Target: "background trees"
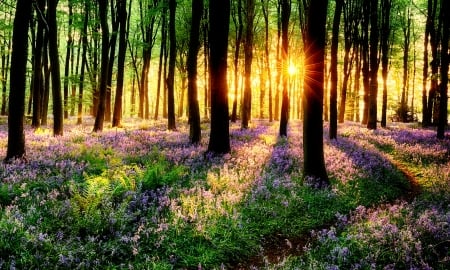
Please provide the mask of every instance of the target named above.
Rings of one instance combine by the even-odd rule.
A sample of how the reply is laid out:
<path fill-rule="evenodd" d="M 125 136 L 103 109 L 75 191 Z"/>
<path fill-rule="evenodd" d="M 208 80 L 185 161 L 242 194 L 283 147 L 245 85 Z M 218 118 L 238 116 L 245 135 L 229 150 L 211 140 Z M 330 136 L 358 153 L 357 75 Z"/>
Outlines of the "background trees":
<path fill-rule="evenodd" d="M 213 112 L 213 81 L 211 56 L 215 32 L 207 33 L 216 18 L 211 18 L 208 8 L 200 8 L 203 16 L 199 23 L 198 38 L 193 37 L 190 26 L 199 15 L 192 11 L 193 2 L 185 0 L 97 0 L 37 0 L 32 7 L 32 22 L 28 32 L 30 49 L 25 76 L 25 114 L 31 118 L 31 125 L 35 128 L 47 125 L 47 118 L 54 124 L 54 135 L 61 134 L 64 121 L 72 121 L 73 116 L 80 125 L 85 115 L 95 116 L 94 131 L 101 131 L 104 125 L 120 126 L 122 116 L 149 119 L 151 112 L 154 119 L 168 118 L 168 127 L 173 130 L 177 117 L 183 119 L 192 106 L 198 106 L 207 121 Z M 447 45 L 445 22 L 445 3 L 441 0 L 366 0 L 344 1 L 330 1 L 324 36 L 330 41 L 325 52 L 331 73 L 326 73 L 324 87 L 324 119 L 330 118 L 331 136 L 335 137 L 339 123 L 346 121 L 361 122 L 369 128 L 376 128 L 379 120 L 384 128 L 392 120 L 406 122 L 418 119 L 425 127 L 442 123 L 445 131 L 448 111 L 444 88 L 448 83 L 445 76 Z M 276 1 L 232 0 L 230 4 L 230 32 L 221 41 L 228 42 L 226 60 L 233 61 L 226 73 L 227 85 L 233 86 L 221 99 L 234 105 L 227 111 L 233 121 L 242 120 L 241 127 L 248 128 L 252 118 L 280 120 L 280 135 L 287 135 L 288 120 L 303 119 L 304 76 L 307 70 L 302 59 L 310 57 L 305 46 L 308 14 L 310 1 Z M 6 79 L 12 67 L 10 49 L 11 23 L 14 18 L 15 0 L 0 1 L 0 35 L 2 88 L 2 114 L 8 113 L 8 90 L 13 88 Z M 197 98 L 185 101 L 188 87 L 192 90 L 194 76 L 191 70 L 195 53 L 199 59 L 197 67 Z M 198 43 L 188 43 L 190 38 L 199 39 Z M 65 53 L 64 57 L 56 57 L 57 53 Z"/>

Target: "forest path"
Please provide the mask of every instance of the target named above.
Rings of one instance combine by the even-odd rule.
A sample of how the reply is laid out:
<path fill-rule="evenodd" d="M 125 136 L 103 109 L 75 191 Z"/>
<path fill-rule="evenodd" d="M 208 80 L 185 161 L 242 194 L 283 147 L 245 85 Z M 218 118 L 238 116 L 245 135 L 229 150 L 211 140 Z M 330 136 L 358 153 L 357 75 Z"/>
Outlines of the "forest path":
<path fill-rule="evenodd" d="M 249 259 L 248 261 L 239 263 L 234 269 L 244 270 L 249 269 L 253 270 L 258 269 L 277 269 L 276 266 L 280 264 L 289 257 L 301 256 L 304 252 L 304 247 L 313 242 L 314 240 L 310 233 L 308 233 L 292 238 L 287 238 L 282 235 L 278 235 L 274 236 L 269 240 L 263 243 L 259 254 Z M 421 187 L 416 175 L 408 168 L 407 164 L 397 159 L 391 154 L 384 152 L 381 149 L 376 152 L 382 156 L 397 169 L 410 184 L 410 188 L 406 190 L 404 194 L 398 198 L 399 202 L 403 201 L 412 202 L 421 192 Z M 327 224 L 313 229 L 318 232 L 323 229 L 329 229 L 336 224 Z M 372 207 L 376 208 L 377 204 Z"/>

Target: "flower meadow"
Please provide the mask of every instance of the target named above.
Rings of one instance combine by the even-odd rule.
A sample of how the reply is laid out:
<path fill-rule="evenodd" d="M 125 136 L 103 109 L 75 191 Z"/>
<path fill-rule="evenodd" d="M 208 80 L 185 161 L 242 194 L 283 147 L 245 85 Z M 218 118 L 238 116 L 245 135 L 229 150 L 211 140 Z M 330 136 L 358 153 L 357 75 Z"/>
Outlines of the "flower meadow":
<path fill-rule="evenodd" d="M 448 269 L 450 265 L 450 163 L 449 158 L 450 140 L 436 140 L 434 131 L 399 127 L 369 131 L 356 124 L 346 124 L 339 127 L 339 140 L 329 141 L 324 134 L 326 165 L 332 184 L 328 190 L 318 190 L 302 174 L 302 149 L 301 122 L 290 122 L 288 138 L 278 138 L 278 124 L 254 119 L 249 129 L 241 130 L 239 124 L 231 124 L 230 136 L 232 152 L 222 157 L 207 153 L 209 123 L 202 123 L 202 142 L 196 146 L 188 143 L 188 124 L 180 122 L 176 131 L 168 131 L 164 121 L 130 121 L 122 128 L 107 129 L 101 133 L 92 133 L 90 125 L 78 126 L 68 123 L 63 137 L 53 137 L 49 129 L 26 130 L 27 160 L 0 165 L 0 269 Z M 0 156 L 6 156 L 7 133 L 6 123 L 0 124 Z M 408 196 L 416 189 L 404 174 L 412 175 L 421 191 Z"/>

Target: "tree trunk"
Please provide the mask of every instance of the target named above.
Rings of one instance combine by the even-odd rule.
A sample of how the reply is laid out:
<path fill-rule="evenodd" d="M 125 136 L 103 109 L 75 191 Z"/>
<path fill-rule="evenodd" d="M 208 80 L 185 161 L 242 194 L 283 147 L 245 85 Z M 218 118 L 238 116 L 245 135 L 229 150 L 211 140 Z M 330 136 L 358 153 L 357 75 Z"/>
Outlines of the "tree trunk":
<path fill-rule="evenodd" d="M 112 124 L 113 127 L 121 127 L 122 111 L 122 105 L 124 82 L 124 77 L 125 65 L 127 46 L 127 16 L 127 5 L 126 0 L 117 0 L 118 9 L 119 31 L 119 42 L 117 80 L 115 100 L 114 107 L 113 119 Z"/>
<path fill-rule="evenodd" d="M 363 113 L 362 124 L 366 126 L 368 122 L 369 108 L 370 82 L 370 77 L 369 54 L 369 29 L 370 21 L 369 17 L 370 13 L 370 9 L 369 0 L 365 0 L 363 6 L 362 32 L 361 55 L 362 61 L 362 65 L 363 85 L 364 89 L 363 104 L 364 102 Z"/>
<path fill-rule="evenodd" d="M 211 95 L 211 122 L 210 139 L 208 147 L 208 151 L 217 154 L 224 154 L 230 152 L 229 125 L 228 98 L 227 71 L 227 56 L 230 10 L 230 0 L 224 0 L 222 1 L 209 1 L 210 32 L 209 33 L 210 57 L 209 61 L 210 65 Z"/>
<path fill-rule="evenodd" d="M 169 61 L 167 81 L 168 105 L 168 130 L 176 130 L 175 115 L 175 106 L 174 93 L 175 89 L 174 83 L 175 79 L 176 49 L 176 28 L 175 23 L 176 7 L 177 5 L 176 0 L 169 0 Z"/>
<path fill-rule="evenodd" d="M 237 0 L 237 17 L 238 17 L 236 25 L 237 30 L 235 43 L 234 60 L 233 62 L 234 66 L 234 96 L 233 101 L 231 118 L 231 122 L 236 122 L 237 120 L 238 95 L 239 83 L 239 61 L 240 49 L 242 41 L 243 28 L 242 11 L 242 0 Z"/>
<path fill-rule="evenodd" d="M 247 129 L 251 117 L 252 89 L 252 73 L 253 49 L 253 28 L 255 13 L 255 0 L 245 0 L 245 28 L 244 51 L 244 93 L 242 111 L 242 117 L 241 128 Z"/>
<path fill-rule="evenodd" d="M 103 129 L 105 114 L 107 84 L 109 65 L 109 28 L 107 20 L 108 0 L 98 0 L 100 19 L 102 38 L 102 48 L 101 67 L 100 84 L 99 103 L 93 131 L 96 132 L 101 132 Z"/>
<path fill-rule="evenodd" d="M 33 101 L 32 127 L 36 129 L 40 127 L 41 123 L 42 109 L 42 98 L 44 90 L 43 79 L 43 57 L 44 35 L 44 18 L 39 17 L 39 19 L 37 22 L 37 28 L 36 39 L 34 48 L 33 79 L 32 85 Z M 45 7 L 45 1 L 43 0 L 37 1 L 38 9 L 43 10 Z"/>
<path fill-rule="evenodd" d="M 197 76 L 197 60 L 200 44 L 200 24 L 204 7 L 203 4 L 203 0 L 192 0 L 192 19 L 190 33 L 189 49 L 188 54 L 187 61 L 188 83 L 188 98 L 189 120 L 190 128 L 189 137 L 191 144 L 196 144 L 200 143 L 201 139 L 200 114 L 198 99 Z"/>
<path fill-rule="evenodd" d="M 303 148 L 304 158 L 304 165 L 303 172 L 305 177 L 310 180 L 312 185 L 319 188 L 329 186 L 329 181 L 325 166 L 323 143 L 323 100 L 324 78 L 325 37 L 325 30 L 328 0 L 317 0 L 310 3 L 307 22 L 305 55 L 309 56 L 305 60 L 304 104 Z"/>
<path fill-rule="evenodd" d="M 71 54 L 73 47 L 73 43 L 74 43 L 72 31 L 73 19 L 73 2 L 74 1 L 70 0 L 68 2 L 69 13 L 68 18 L 68 34 L 67 39 L 66 52 L 64 72 L 64 84 L 63 88 L 64 106 L 64 119 L 68 119 L 69 115 L 68 108 L 69 108 L 68 104 L 69 94 L 69 83 L 70 61 L 73 56 Z"/>
<path fill-rule="evenodd" d="M 441 1 L 441 14 L 440 18 L 443 22 L 442 23 L 443 30 L 442 31 L 441 62 L 441 79 L 440 90 L 439 113 L 439 118 L 437 130 L 437 136 L 440 140 L 445 138 L 445 130 L 447 126 L 448 122 L 448 83 L 449 61 L 449 45 L 450 37 L 449 39 L 450 21 L 450 6 L 449 1 Z"/>
<path fill-rule="evenodd" d="M 382 69 L 383 85 L 382 110 L 381 127 L 386 127 L 387 117 L 387 96 L 388 92 L 387 85 L 387 80 L 389 69 L 389 57 L 390 35 L 391 30 L 390 21 L 390 17 L 392 2 L 392 0 L 382 0 L 382 26 L 381 45 Z"/>
<path fill-rule="evenodd" d="M 370 84 L 369 103 L 369 107 L 367 129 L 377 129 L 377 106 L 378 84 L 378 70 L 379 66 L 378 57 L 378 44 L 379 40 L 378 19 L 378 0 L 370 0 Z"/>
<path fill-rule="evenodd" d="M 7 151 L 5 161 L 18 158 L 25 158 L 26 153 L 25 148 L 24 122 L 25 104 L 26 70 L 28 51 L 28 33 L 31 14 L 32 2 L 28 0 L 18 0 L 16 4 L 16 10 L 13 28 L 12 51 L 9 103 L 8 128 L 8 138 Z"/>
<path fill-rule="evenodd" d="M 288 36 L 289 26 L 289 22 L 291 10 L 291 4 L 289 0 L 281 0 L 281 18 L 282 40 L 281 56 L 282 68 L 282 90 L 283 88 L 282 97 L 282 104 L 280 118 L 279 136 L 287 136 L 287 128 L 289 116 L 289 105 L 288 84 L 289 76 L 288 72 L 289 62 L 288 50 L 289 46 Z"/>
<path fill-rule="evenodd" d="M 340 21 L 343 5 L 344 4 L 343 0 L 335 0 L 336 4 L 333 22 L 332 35 L 331 51 L 330 70 L 331 77 L 330 96 L 330 126 L 329 135 L 330 139 L 337 139 L 337 98 L 338 76 L 338 55 L 339 35 Z"/>
<path fill-rule="evenodd" d="M 270 59 L 269 46 L 270 48 L 269 39 L 270 35 L 269 30 L 269 1 L 267 0 L 261 0 L 262 4 L 262 8 L 265 24 L 265 28 L 264 26 L 265 33 L 264 52 L 265 54 L 264 59 L 265 69 L 267 73 L 268 86 L 269 94 L 268 100 L 269 112 L 269 122 L 273 122 L 273 104 L 272 81 L 272 76 L 270 64 Z"/>
<path fill-rule="evenodd" d="M 57 5 L 58 0 L 48 0 L 48 6 L 47 13 L 49 33 L 48 32 L 49 40 L 49 55 L 51 67 L 52 88 L 53 106 L 53 115 L 54 119 L 53 124 L 53 132 L 54 136 L 63 135 L 63 109 L 61 93 L 61 83 L 60 68 L 58 46 L 57 21 L 56 15 Z"/>
<path fill-rule="evenodd" d="M 406 25 L 403 26 L 403 83 L 399 112 L 400 120 L 403 122 L 407 122 L 408 114 L 408 99 L 409 77 L 409 62 L 410 40 L 411 17 L 410 12 L 408 7 L 407 12 Z"/>

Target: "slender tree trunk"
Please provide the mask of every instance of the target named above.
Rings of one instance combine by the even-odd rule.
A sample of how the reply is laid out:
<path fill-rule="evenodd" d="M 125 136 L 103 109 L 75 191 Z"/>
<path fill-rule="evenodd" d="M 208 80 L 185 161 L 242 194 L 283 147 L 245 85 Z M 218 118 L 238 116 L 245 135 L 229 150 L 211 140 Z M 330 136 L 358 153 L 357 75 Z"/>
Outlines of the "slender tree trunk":
<path fill-rule="evenodd" d="M 158 72 L 157 92 L 156 97 L 155 111 L 154 116 L 154 120 L 157 120 L 159 115 L 159 107 L 161 96 L 161 87 L 165 86 L 161 79 L 162 77 L 162 73 L 164 65 L 164 56 L 166 51 L 167 31 L 166 14 L 167 13 L 163 12 L 161 20 L 162 20 L 161 29 L 161 42 L 159 59 Z"/>
<path fill-rule="evenodd" d="M 379 40 L 378 19 L 378 0 L 370 0 L 370 83 L 369 106 L 368 118 L 367 129 L 377 129 L 377 106 L 378 84 L 378 70 L 379 66 L 378 57 L 378 44 Z"/>
<path fill-rule="evenodd" d="M 382 69 L 383 85 L 382 110 L 381 127 L 386 127 L 387 117 L 387 96 L 388 92 L 387 85 L 387 80 L 389 69 L 389 51 L 391 26 L 390 25 L 390 16 L 391 12 L 392 0 L 382 0 L 382 26 L 381 45 Z"/>
<path fill-rule="evenodd" d="M 429 15 L 431 8 L 432 0 L 428 0 L 428 11 L 425 29 L 423 60 L 424 65 L 423 70 L 422 93 L 422 126 L 425 127 L 429 126 L 431 123 L 430 118 L 428 114 L 428 109 L 427 86 L 428 79 L 429 61 L 429 54 L 428 54 L 430 34 L 430 30 L 432 22 L 430 14 Z"/>
<path fill-rule="evenodd" d="M 364 90 L 363 103 L 364 103 L 362 123 L 363 125 L 367 125 L 368 121 L 369 113 L 369 107 L 370 85 L 370 77 L 369 54 L 369 29 L 370 21 L 369 17 L 370 13 L 370 9 L 369 0 L 365 0 L 363 6 L 362 32 L 361 56 L 363 64 L 362 65 L 363 84 Z"/>
<path fill-rule="evenodd" d="M 127 35 L 127 5 L 126 0 L 117 0 L 118 8 L 119 32 L 119 42 L 118 63 L 118 67 L 117 82 L 115 99 L 112 126 L 115 127 L 121 127 L 122 111 L 122 102 L 123 96 L 125 65 L 127 46 L 127 41 L 126 43 Z"/>
<path fill-rule="evenodd" d="M 252 74 L 253 48 L 253 27 L 255 12 L 255 0 L 245 0 L 245 21 L 246 23 L 245 28 L 244 51 L 245 58 L 244 61 L 244 93 L 242 111 L 242 121 L 241 126 L 243 129 L 247 129 L 251 116 L 252 91 L 251 82 L 252 78 Z"/>
<path fill-rule="evenodd" d="M 200 24 L 204 7 L 203 4 L 203 0 L 192 0 L 192 19 L 190 33 L 189 49 L 188 54 L 187 61 L 188 83 L 188 97 L 189 119 L 190 129 L 189 136 L 191 144 L 196 144 L 200 143 L 201 139 L 200 112 L 198 100 L 197 77 L 198 74 L 197 69 L 198 54 L 200 45 Z"/>
<path fill-rule="evenodd" d="M 237 0 L 237 16 L 238 18 L 236 27 L 237 29 L 235 44 L 234 59 L 233 63 L 234 65 L 234 95 L 232 109 L 231 122 L 236 122 L 237 120 L 238 95 L 239 83 L 239 59 L 240 51 L 242 40 L 243 27 L 242 10 L 242 0 Z"/>
<path fill-rule="evenodd" d="M 282 104 L 280 118 L 279 136 L 287 136 L 287 128 L 289 116 L 289 106 L 288 83 L 289 78 L 288 71 L 289 62 L 288 51 L 289 45 L 288 36 L 288 32 L 289 22 L 291 10 L 291 4 L 289 0 L 282 0 L 281 5 L 281 12 L 282 46 L 282 50 L 281 54 L 282 60 L 282 90 L 283 88 L 282 97 Z"/>
<path fill-rule="evenodd" d="M 48 0 L 48 7 L 47 12 L 49 32 L 49 55 L 51 66 L 52 89 L 53 105 L 53 115 L 54 119 L 53 126 L 53 132 L 54 136 L 63 135 L 63 109 L 61 93 L 61 83 L 60 68 L 58 48 L 58 42 L 57 25 L 56 16 L 57 4 L 58 0 Z"/>
<path fill-rule="evenodd" d="M 73 48 L 73 44 L 74 42 L 72 33 L 73 15 L 73 2 L 74 1 L 70 0 L 68 2 L 69 13 L 68 17 L 68 33 L 66 49 L 65 65 L 64 72 L 64 84 L 63 88 L 64 100 L 64 119 L 68 119 L 69 115 L 68 110 L 69 87 L 69 83 L 70 61 L 73 56 L 71 54 Z"/>
<path fill-rule="evenodd" d="M 105 116 L 106 98 L 108 72 L 109 60 L 109 28 L 107 18 L 108 0 L 98 0 L 99 8 L 100 21 L 101 25 L 102 41 L 102 48 L 101 67 L 100 84 L 99 103 L 93 131 L 96 132 L 101 132 L 103 129 L 104 120 Z"/>
<path fill-rule="evenodd" d="M 210 30 L 209 34 L 210 54 L 210 69 L 211 89 L 211 122 L 210 139 L 208 147 L 208 152 L 218 154 L 230 153 L 229 123 L 228 100 L 227 69 L 227 56 L 230 10 L 230 0 L 224 0 L 222 1 L 209 1 L 209 6 Z"/>
<path fill-rule="evenodd" d="M 406 123 L 408 120 L 408 99 L 409 77 L 409 63 L 410 41 L 411 15 L 410 14 L 409 8 L 407 8 L 406 20 L 406 25 L 403 26 L 403 82 L 399 112 L 401 121 Z"/>
<path fill-rule="evenodd" d="M 8 138 L 7 151 L 5 161 L 18 158 L 25 158 L 26 153 L 25 148 L 24 122 L 25 104 L 26 70 L 28 51 L 28 33 L 31 14 L 32 2 L 28 0 L 18 0 L 16 4 L 16 10 L 13 28 L 12 52 L 10 85 L 9 104 L 8 127 Z"/>
<path fill-rule="evenodd" d="M 323 103 L 325 47 L 325 30 L 328 0 L 316 0 L 310 2 L 307 22 L 305 54 L 307 56 L 305 62 L 304 105 L 303 147 L 304 159 L 304 166 L 303 170 L 304 176 L 310 180 L 312 185 L 320 188 L 329 186 L 329 181 L 325 166 L 323 143 Z"/>
<path fill-rule="evenodd" d="M 330 128 L 329 135 L 330 139 L 337 139 L 337 98 L 338 76 L 338 56 L 339 36 L 339 32 L 341 15 L 344 2 L 341 0 L 335 0 L 336 4 L 333 22 L 332 35 L 330 69 L 331 76 L 330 97 Z"/>
<path fill-rule="evenodd" d="M 441 79 L 440 92 L 439 111 L 439 115 L 437 131 L 437 136 L 440 140 L 445 138 L 445 129 L 448 124 L 448 88 L 449 56 L 449 44 L 450 40 L 449 36 L 450 26 L 450 6 L 449 1 L 441 1 L 441 15 L 440 17 L 443 22 L 442 38 L 441 57 Z"/>
<path fill-rule="evenodd" d="M 268 104 L 269 106 L 269 121 L 272 122 L 274 117 L 273 116 L 273 105 L 272 80 L 272 76 L 270 62 L 270 55 L 269 51 L 270 47 L 269 40 L 270 35 L 269 30 L 269 1 L 267 0 L 261 0 L 262 4 L 262 8 L 265 24 L 264 31 L 265 29 L 265 47 L 264 51 L 265 55 L 264 58 L 265 62 L 264 63 L 265 69 L 267 73 L 268 86 L 269 90 Z"/>
<path fill-rule="evenodd" d="M 176 130 L 175 115 L 175 106 L 174 93 L 175 89 L 174 84 L 175 75 L 176 53 L 176 30 L 175 23 L 176 7 L 177 5 L 176 0 L 169 0 L 169 58 L 168 75 L 167 79 L 168 107 L 168 130 Z"/>

